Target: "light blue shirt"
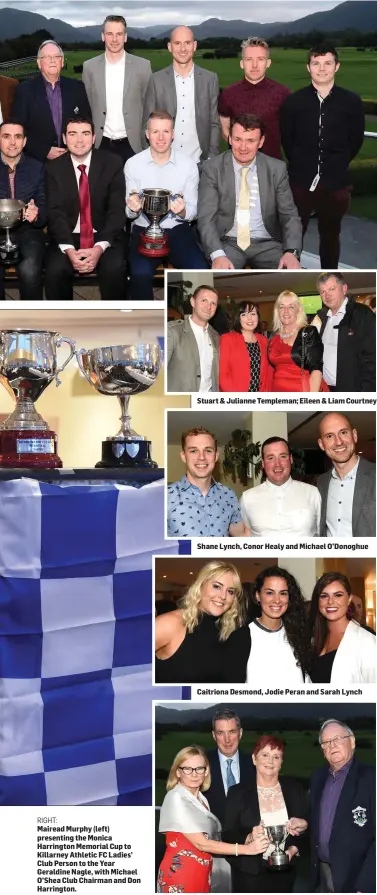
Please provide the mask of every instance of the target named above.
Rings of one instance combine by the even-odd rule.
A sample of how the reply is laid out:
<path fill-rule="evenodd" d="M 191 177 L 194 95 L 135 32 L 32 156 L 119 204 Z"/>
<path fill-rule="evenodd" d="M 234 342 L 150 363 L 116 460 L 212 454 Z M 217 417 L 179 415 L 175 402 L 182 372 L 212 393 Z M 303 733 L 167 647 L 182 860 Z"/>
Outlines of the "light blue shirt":
<path fill-rule="evenodd" d="M 176 216 L 171 212 L 159 222 L 162 229 L 170 229 L 181 223 L 195 219 L 197 214 L 198 185 L 199 181 L 198 167 L 192 159 L 180 152 L 175 151 L 172 146 L 169 160 L 162 165 L 156 164 L 149 148 L 135 155 L 127 161 L 124 168 L 126 183 L 126 200 L 133 191 L 139 192 L 146 188 L 168 189 L 174 195 L 178 193 L 182 194 L 186 204 L 186 213 L 184 218 Z M 141 212 L 137 214 L 133 212 L 126 206 L 127 217 L 137 221 L 138 226 L 146 227 L 150 226 L 150 220 Z"/>
<path fill-rule="evenodd" d="M 198 487 L 190 483 L 185 474 L 181 480 L 168 486 L 167 492 L 168 504 L 168 521 L 167 525 L 168 535 L 174 537 L 182 537 L 215 536 L 226 537 L 229 532 L 229 525 L 242 521 L 238 500 L 233 490 L 213 480 L 207 495 L 203 495 Z"/>
<path fill-rule="evenodd" d="M 228 763 L 229 757 L 223 755 L 218 749 L 218 754 L 225 793 L 227 795 L 228 790 L 227 781 L 227 773 Z M 232 757 L 232 762 L 230 766 L 236 782 L 236 784 L 240 784 L 239 752 L 237 751 Z"/>
<path fill-rule="evenodd" d="M 340 478 L 333 467 L 328 492 L 326 514 L 326 534 L 330 537 L 352 537 L 352 512 L 355 484 L 359 461 L 359 457 L 356 464 L 343 478 Z"/>

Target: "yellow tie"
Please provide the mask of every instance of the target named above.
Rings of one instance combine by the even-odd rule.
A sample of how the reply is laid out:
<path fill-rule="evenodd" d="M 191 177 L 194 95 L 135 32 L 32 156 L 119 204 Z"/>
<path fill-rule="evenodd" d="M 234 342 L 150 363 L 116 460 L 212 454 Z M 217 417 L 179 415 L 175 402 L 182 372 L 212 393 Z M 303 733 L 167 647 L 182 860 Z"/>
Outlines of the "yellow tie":
<path fill-rule="evenodd" d="M 241 181 L 237 211 L 237 244 L 242 250 L 246 250 L 250 244 L 250 188 L 247 180 L 247 176 L 251 166 L 241 167 Z"/>

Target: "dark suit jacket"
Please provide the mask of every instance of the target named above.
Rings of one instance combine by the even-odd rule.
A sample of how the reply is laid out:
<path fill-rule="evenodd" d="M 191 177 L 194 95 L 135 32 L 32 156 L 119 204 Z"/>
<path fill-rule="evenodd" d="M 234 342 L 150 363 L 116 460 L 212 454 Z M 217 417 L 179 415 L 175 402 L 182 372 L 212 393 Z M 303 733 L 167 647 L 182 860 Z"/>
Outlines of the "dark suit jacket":
<path fill-rule="evenodd" d="M 198 225 L 203 248 L 207 257 L 213 252 L 223 248 L 221 240 L 233 226 L 236 208 L 236 200 L 235 177 L 231 150 L 204 162 L 199 186 L 198 209 Z M 285 163 L 258 152 L 256 158 L 262 216 L 265 227 L 272 237 L 282 243 L 282 253 L 289 249 L 301 250 L 302 242 L 302 225 L 291 192 Z"/>
<path fill-rule="evenodd" d="M 194 64 L 194 91 L 196 128 L 201 151 L 201 161 L 219 153 L 221 130 L 217 106 L 219 93 L 218 75 Z M 169 112 L 175 120 L 177 109 L 177 100 L 174 69 L 171 64 L 169 67 L 153 73 L 148 86 L 144 102 L 142 138 L 145 148 L 148 144 L 145 135 L 145 130 L 149 115 L 156 109 L 163 109 Z"/>
<path fill-rule="evenodd" d="M 371 309 L 364 305 L 355 301 L 352 297 L 348 297 L 346 311 L 337 328 L 338 333 L 336 384 L 336 390 L 346 392 L 350 391 L 365 392 L 376 391 L 376 318 Z M 321 322 L 320 336 L 322 337 L 329 319 L 327 307 L 323 307 L 317 314 Z"/>
<path fill-rule="evenodd" d="M 12 117 L 24 125 L 27 140 L 25 151 L 29 154 L 43 161 L 47 158 L 48 153 L 52 147 L 62 146 L 62 137 L 56 133 L 45 86 L 45 80 L 41 73 L 34 78 L 20 83 L 15 92 L 12 108 Z M 60 82 L 62 101 L 62 132 L 67 120 L 72 117 L 83 117 L 87 116 L 91 119 L 91 112 L 84 85 L 81 81 L 61 76 Z"/>
<path fill-rule="evenodd" d="M 229 789 L 226 803 L 225 818 L 222 833 L 222 841 L 227 842 L 235 842 L 244 843 L 247 834 L 251 832 L 253 827 L 260 824 L 260 813 L 256 783 L 256 779 L 251 786 L 235 785 Z M 295 817 L 307 818 L 307 807 L 305 793 L 300 783 L 283 775 L 279 780 L 287 810 L 288 818 Z M 265 866 L 262 855 L 231 857 L 227 858 L 237 870 L 253 877 L 262 872 Z M 299 837 L 288 836 L 286 842 L 285 849 L 292 845 L 297 845 Z"/>
<path fill-rule="evenodd" d="M 43 163 L 23 153 L 16 167 L 15 180 L 15 198 L 27 203 L 33 198 L 38 210 L 38 217 L 36 221 L 32 223 L 24 222 L 23 226 L 29 228 L 44 228 L 46 221 L 45 194 L 45 167 Z M 5 165 L 0 156 L 0 199 L 7 198 L 11 198 L 9 179 L 9 167 Z"/>
<path fill-rule="evenodd" d="M 376 890 L 375 857 L 375 770 L 372 766 L 360 763 L 354 758 L 343 787 L 336 810 L 329 844 L 331 868 L 334 882 L 334 891 L 338 893 L 351 893 L 359 891 L 373 894 Z M 327 766 L 314 771 L 310 787 L 311 876 L 311 884 L 310 891 L 316 891 L 318 876 L 319 815 L 321 798 L 328 772 Z M 358 815 L 353 813 L 357 809 L 361 809 L 366 821 L 362 826 L 356 823 Z"/>
<path fill-rule="evenodd" d="M 217 748 L 206 752 L 210 763 L 211 779 L 211 787 L 206 791 L 205 795 L 209 802 L 210 809 L 218 818 L 223 826 L 224 821 L 226 802 L 226 796 L 224 788 Z M 252 786 L 255 782 L 255 768 L 251 756 L 239 750 L 240 780 L 244 786 Z M 237 790 L 240 785 L 236 785 Z M 222 837 L 226 841 L 224 836 Z"/>
<path fill-rule="evenodd" d="M 360 456 L 355 485 L 352 512 L 352 536 L 357 537 L 376 537 L 376 472 L 375 465 Z M 326 536 L 326 521 L 328 492 L 331 478 L 332 469 L 318 477 L 317 486 L 322 497 L 320 532 L 320 536 Z"/>
<path fill-rule="evenodd" d="M 93 149 L 89 171 L 89 182 L 93 228 L 97 231 L 95 235 L 95 242 L 108 241 L 111 245 L 121 234 L 125 224 L 125 183 L 123 167 L 121 158 L 113 153 Z M 46 165 L 47 177 L 47 215 L 49 235 L 56 244 L 72 244 L 72 236 L 79 214 L 79 197 L 76 177 L 70 154 L 68 153 L 59 158 L 48 161 Z"/>
<path fill-rule="evenodd" d="M 167 335 L 167 389 L 171 392 L 198 392 L 200 385 L 200 362 L 199 353 L 195 337 L 190 324 L 188 316 L 181 320 L 168 322 Z M 210 324 L 207 330 L 213 346 L 212 375 L 212 391 L 218 391 L 219 335 Z"/>
<path fill-rule="evenodd" d="M 19 83 L 18 79 L 2 76 L 0 76 L 0 102 L 3 121 L 10 117 L 13 99 L 16 87 Z"/>

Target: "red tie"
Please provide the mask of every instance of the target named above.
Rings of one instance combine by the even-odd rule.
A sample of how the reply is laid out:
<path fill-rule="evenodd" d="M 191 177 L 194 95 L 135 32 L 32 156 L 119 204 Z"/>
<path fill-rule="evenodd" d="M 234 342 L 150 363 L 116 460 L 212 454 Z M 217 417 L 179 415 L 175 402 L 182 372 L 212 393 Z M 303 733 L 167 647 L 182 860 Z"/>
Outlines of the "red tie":
<path fill-rule="evenodd" d="M 94 244 L 90 196 L 88 177 L 86 171 L 86 165 L 82 164 L 77 167 L 80 172 L 79 189 L 80 230 L 80 248 L 92 248 Z"/>

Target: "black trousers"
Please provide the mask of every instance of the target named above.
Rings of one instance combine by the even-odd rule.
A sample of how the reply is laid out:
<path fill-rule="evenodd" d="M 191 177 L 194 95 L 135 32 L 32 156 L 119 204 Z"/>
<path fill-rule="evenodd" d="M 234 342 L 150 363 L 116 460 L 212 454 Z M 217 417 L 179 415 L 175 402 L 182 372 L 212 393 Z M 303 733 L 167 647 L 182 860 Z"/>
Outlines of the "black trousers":
<path fill-rule="evenodd" d="M 113 152 L 113 153 L 119 155 L 122 159 L 124 165 L 127 160 L 135 155 L 135 154 L 127 138 L 119 140 L 112 140 L 106 137 L 102 137 L 102 140 L 99 148 L 102 149 Z"/>
<path fill-rule="evenodd" d="M 122 301 L 126 299 L 125 251 L 123 240 L 119 239 L 102 254 L 95 270 L 99 280 L 99 286 L 102 300 Z M 80 285 L 80 275 L 75 272 L 67 255 L 61 251 L 58 245 L 50 244 L 47 249 L 45 275 L 46 300 L 69 301 L 73 300 L 73 281 Z M 79 234 L 73 234 L 74 248 L 79 249 Z"/>
<path fill-rule="evenodd" d="M 272 871 L 267 868 L 264 872 L 254 876 L 250 874 L 238 871 L 232 866 L 232 876 L 233 892 L 238 893 L 269 893 L 281 893 L 292 892 L 296 874 L 292 867 L 285 871 Z"/>
<path fill-rule="evenodd" d="M 21 259 L 17 266 L 20 295 L 21 300 L 28 301 L 41 301 L 43 297 L 43 285 L 42 278 L 43 262 L 45 251 L 45 235 L 43 230 L 35 228 L 32 224 L 26 223 L 11 231 L 11 240 L 19 246 Z M 0 264 L 0 300 L 5 300 L 5 294 L 4 273 L 6 268 Z"/>

